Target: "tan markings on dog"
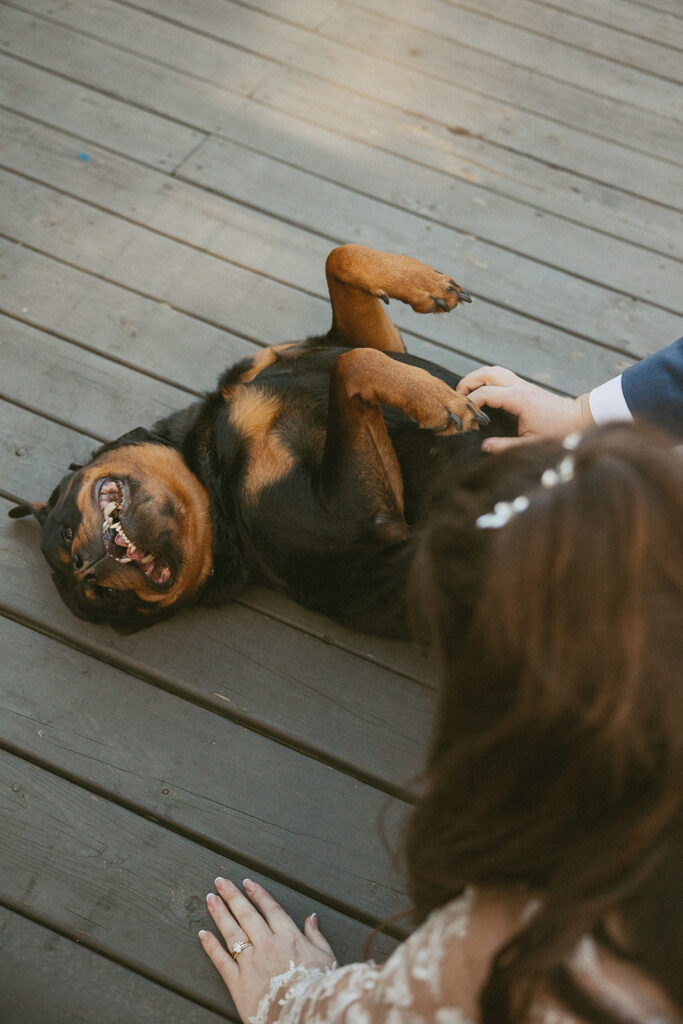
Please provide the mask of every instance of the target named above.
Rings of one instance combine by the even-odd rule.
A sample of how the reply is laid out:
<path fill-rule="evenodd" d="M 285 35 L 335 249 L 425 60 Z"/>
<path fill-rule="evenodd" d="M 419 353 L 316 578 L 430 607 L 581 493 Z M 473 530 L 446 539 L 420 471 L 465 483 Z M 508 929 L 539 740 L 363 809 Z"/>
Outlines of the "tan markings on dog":
<path fill-rule="evenodd" d="M 449 435 L 458 432 L 478 429 L 477 418 L 480 414 L 478 408 L 468 399 L 458 395 L 445 383 L 424 369 L 394 360 L 370 349 L 355 349 L 341 355 L 337 360 L 348 397 L 356 396 L 370 404 L 389 405 L 402 411 L 417 421 L 421 428 L 433 430 L 442 435 Z M 455 414 L 461 422 L 461 428 L 449 417 L 449 413 Z"/>
<path fill-rule="evenodd" d="M 243 488 L 244 498 L 250 503 L 254 502 L 264 487 L 276 483 L 287 475 L 295 464 L 295 458 L 273 429 L 282 411 L 282 402 L 278 395 L 265 392 L 257 387 L 238 385 L 233 392 L 229 413 L 230 422 L 247 445 L 248 461 Z"/>
<path fill-rule="evenodd" d="M 252 367 L 244 373 L 240 379 L 240 383 L 248 383 L 254 380 L 255 377 L 265 369 L 281 358 L 283 353 L 294 348 L 299 347 L 297 342 L 268 347 L 263 350 L 254 357 L 252 363 Z"/>
<path fill-rule="evenodd" d="M 134 590 L 141 599 L 166 607 L 195 593 L 208 578 L 212 564 L 212 531 L 208 494 L 198 478 L 190 471 L 179 452 L 171 448 L 155 444 L 142 444 L 122 447 L 104 454 L 75 476 L 81 485 L 76 500 L 82 516 L 72 550 L 87 553 L 101 537 L 103 516 L 94 495 L 94 486 L 103 476 L 135 480 L 140 491 L 149 496 L 145 504 L 145 516 L 150 518 L 160 533 L 170 533 L 173 547 L 179 551 L 181 565 L 169 589 L 161 591 L 148 581 L 140 569 L 131 564 L 122 564 L 110 557 L 98 571 L 97 583 L 102 586 Z M 86 558 L 82 567 L 73 574 L 85 578 L 95 567 Z M 125 507 L 122 516 L 123 525 L 133 532 L 127 522 Z M 173 515 L 164 510 L 170 504 Z"/>
<path fill-rule="evenodd" d="M 403 478 L 394 448 L 388 433 L 381 406 L 371 391 L 361 387 L 363 380 L 363 367 L 367 366 L 376 373 L 383 369 L 384 364 L 393 362 L 383 354 L 364 349 L 354 349 L 336 359 L 332 375 L 333 400 L 337 409 L 336 426 L 345 447 L 353 454 L 356 471 L 354 485 L 363 491 L 372 502 L 375 527 L 387 543 L 397 543 L 409 536 L 409 529 L 404 519 Z M 367 362 L 357 357 L 369 351 L 373 358 Z"/>
<path fill-rule="evenodd" d="M 262 350 L 253 357 L 251 367 L 242 374 L 238 383 L 222 389 L 221 394 L 225 402 L 232 401 L 236 388 L 241 383 L 250 383 L 264 370 L 283 357 L 283 353 L 293 349 L 300 348 L 300 343 L 293 342 L 275 346 L 271 346 Z"/>
<path fill-rule="evenodd" d="M 333 308 L 333 325 L 346 343 L 352 346 L 375 348 L 384 351 L 406 352 L 405 346 L 398 330 L 385 311 L 382 302 L 393 298 L 408 304 L 418 313 L 446 311 L 455 307 L 459 303 L 461 288 L 448 277 L 412 257 L 379 252 L 362 245 L 348 244 L 331 251 L 326 264 L 327 281 Z"/>

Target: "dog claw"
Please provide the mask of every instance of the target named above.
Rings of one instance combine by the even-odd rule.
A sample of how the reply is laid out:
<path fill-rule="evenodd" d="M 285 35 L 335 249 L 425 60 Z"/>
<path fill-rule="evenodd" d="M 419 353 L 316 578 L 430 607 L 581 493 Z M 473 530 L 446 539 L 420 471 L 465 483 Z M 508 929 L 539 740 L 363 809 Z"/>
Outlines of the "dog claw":
<path fill-rule="evenodd" d="M 471 303 L 472 299 L 470 293 L 459 285 L 453 280 L 449 278 L 449 285 L 447 289 L 448 292 L 456 291 L 458 302 L 464 302 Z"/>
<path fill-rule="evenodd" d="M 483 425 L 489 425 L 491 422 L 490 417 L 479 408 L 475 414 L 476 421 Z"/>
<path fill-rule="evenodd" d="M 457 430 L 460 431 L 463 429 L 463 424 L 461 418 L 455 413 L 449 410 L 449 418 L 455 425 Z"/>
<path fill-rule="evenodd" d="M 450 307 L 447 302 L 443 299 L 439 298 L 434 298 L 434 302 L 436 307 L 441 310 L 445 312 L 450 312 Z"/>

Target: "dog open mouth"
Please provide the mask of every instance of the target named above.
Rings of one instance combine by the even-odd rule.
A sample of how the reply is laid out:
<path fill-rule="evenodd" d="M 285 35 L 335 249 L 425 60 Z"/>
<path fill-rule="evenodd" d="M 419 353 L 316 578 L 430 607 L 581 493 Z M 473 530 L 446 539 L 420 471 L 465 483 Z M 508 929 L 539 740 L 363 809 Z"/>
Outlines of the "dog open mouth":
<path fill-rule="evenodd" d="M 103 515 L 102 533 L 104 542 L 108 555 L 121 564 L 134 564 L 153 583 L 164 586 L 172 583 L 172 573 L 168 562 L 156 552 L 151 551 L 147 552 L 125 533 L 121 519 L 124 502 L 124 492 L 120 481 L 113 478 L 106 478 L 99 488 L 98 503 Z"/>

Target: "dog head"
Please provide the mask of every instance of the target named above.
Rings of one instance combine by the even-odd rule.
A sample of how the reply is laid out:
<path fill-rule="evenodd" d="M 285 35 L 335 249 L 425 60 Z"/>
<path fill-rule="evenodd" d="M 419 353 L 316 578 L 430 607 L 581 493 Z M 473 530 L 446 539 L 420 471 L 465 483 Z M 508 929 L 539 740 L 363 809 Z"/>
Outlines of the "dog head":
<path fill-rule="evenodd" d="M 42 524 L 42 550 L 53 571 L 53 578 L 62 598 L 73 613 L 89 621 L 109 623 L 121 632 L 132 632 L 159 620 L 195 598 L 212 573 L 212 531 L 208 493 L 186 464 L 180 452 L 139 429 L 100 449 L 91 463 L 64 477 L 46 505 L 34 504 L 20 505 L 9 513 L 15 518 L 32 513 Z"/>

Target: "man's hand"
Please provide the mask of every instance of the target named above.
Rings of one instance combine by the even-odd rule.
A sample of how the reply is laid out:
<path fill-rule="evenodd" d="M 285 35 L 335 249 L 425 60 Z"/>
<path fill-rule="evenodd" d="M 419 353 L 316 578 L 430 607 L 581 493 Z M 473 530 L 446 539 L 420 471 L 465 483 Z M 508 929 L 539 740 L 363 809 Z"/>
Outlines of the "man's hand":
<path fill-rule="evenodd" d="M 485 366 L 467 374 L 457 386 L 456 393 L 467 397 L 478 406 L 503 409 L 518 417 L 518 438 L 491 437 L 482 442 L 482 449 L 489 452 L 498 452 L 519 444 L 547 437 L 561 437 L 577 430 L 582 430 L 594 424 L 590 409 L 587 392 L 575 399 L 560 397 L 524 380 L 508 369 L 496 366 Z"/>

